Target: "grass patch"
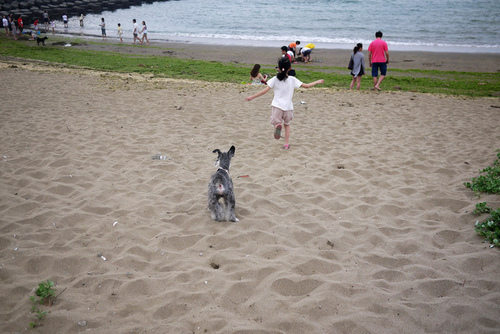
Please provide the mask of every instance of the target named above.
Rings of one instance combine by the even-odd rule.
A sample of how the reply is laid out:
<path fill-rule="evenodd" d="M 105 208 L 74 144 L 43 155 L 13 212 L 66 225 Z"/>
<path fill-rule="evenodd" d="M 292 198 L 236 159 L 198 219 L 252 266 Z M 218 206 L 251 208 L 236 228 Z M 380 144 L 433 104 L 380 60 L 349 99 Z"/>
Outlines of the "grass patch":
<path fill-rule="evenodd" d="M 24 59 L 39 60 L 66 66 L 76 66 L 101 71 L 147 74 L 157 77 L 187 79 L 216 82 L 242 83 L 248 80 L 250 70 L 253 64 L 233 64 L 209 61 L 182 59 L 166 56 L 150 56 L 112 52 L 87 50 L 76 47 L 64 47 L 64 40 L 60 37 L 53 37 L 46 47 L 37 47 L 36 42 L 23 39 L 15 41 L 4 36 L 0 36 L 0 56 L 16 57 Z M 391 69 L 391 74 L 384 80 L 384 91 L 406 91 L 469 97 L 485 97 L 500 96 L 500 73 L 459 72 L 451 71 L 421 70 L 405 70 Z M 324 87 L 331 87 L 344 89 L 349 86 L 351 78 L 346 69 L 342 67 L 330 67 L 313 64 L 306 65 L 298 64 L 293 66 L 297 71 L 297 77 L 304 82 L 311 82 L 322 78 L 326 81 Z M 274 66 L 262 66 L 261 73 L 275 74 Z M 371 87 L 371 79 L 367 76 L 362 87 L 366 91 Z M 106 46 L 106 43 L 91 42 L 86 41 L 82 43 Z M 76 39 L 71 39 L 71 43 L 75 44 L 82 41 Z"/>

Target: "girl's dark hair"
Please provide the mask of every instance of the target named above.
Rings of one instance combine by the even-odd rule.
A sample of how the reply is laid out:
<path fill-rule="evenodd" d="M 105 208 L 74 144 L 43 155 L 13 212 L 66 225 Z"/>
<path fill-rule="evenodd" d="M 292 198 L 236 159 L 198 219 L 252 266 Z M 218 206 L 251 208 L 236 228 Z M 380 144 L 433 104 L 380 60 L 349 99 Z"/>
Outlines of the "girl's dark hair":
<path fill-rule="evenodd" d="M 359 43 L 354 47 L 353 52 L 355 55 L 363 46 L 363 44 L 361 43 Z"/>
<path fill-rule="evenodd" d="M 261 65 L 259 64 L 255 64 L 253 68 L 250 73 L 251 77 L 253 78 L 257 77 L 258 74 L 261 67 Z"/>
<path fill-rule="evenodd" d="M 281 81 L 286 80 L 288 71 L 291 67 L 291 64 L 289 59 L 287 58 L 289 57 L 283 57 L 279 59 L 278 64 L 278 70 L 277 79 Z"/>

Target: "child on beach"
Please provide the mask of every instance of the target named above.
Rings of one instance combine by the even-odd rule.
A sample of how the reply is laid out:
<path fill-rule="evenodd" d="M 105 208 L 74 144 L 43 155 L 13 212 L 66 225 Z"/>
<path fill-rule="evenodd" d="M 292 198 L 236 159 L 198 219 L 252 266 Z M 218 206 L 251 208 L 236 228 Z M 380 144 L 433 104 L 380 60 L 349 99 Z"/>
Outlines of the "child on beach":
<path fill-rule="evenodd" d="M 120 23 L 118 23 L 118 29 L 117 33 L 120 39 L 120 42 L 123 42 L 122 35 L 123 35 L 123 31 Z"/>
<path fill-rule="evenodd" d="M 260 64 L 255 64 L 253 68 L 250 73 L 251 77 L 251 84 L 254 85 L 267 85 L 267 75 L 264 76 L 260 73 L 259 73 L 261 66 Z"/>
<path fill-rule="evenodd" d="M 2 19 L 2 22 L 3 26 L 5 29 L 6 36 L 9 36 L 10 33 L 9 32 L 8 21 L 6 17 L 5 18 L 5 14 Z"/>
<path fill-rule="evenodd" d="M 274 97 L 272 103 L 272 111 L 270 121 L 274 128 L 274 139 L 281 139 L 281 130 L 284 125 L 285 131 L 285 143 L 283 147 L 285 149 L 289 149 L 290 128 L 290 124 L 293 118 L 293 97 L 294 89 L 299 87 L 310 88 L 318 84 L 324 83 L 323 79 L 318 80 L 308 84 L 304 83 L 292 76 L 288 76 L 288 71 L 290 70 L 291 66 L 290 60 L 286 57 L 281 57 L 278 62 L 278 74 L 267 82 L 268 86 L 261 91 L 253 95 L 246 98 L 247 102 L 267 93 L 269 90 L 274 89 Z"/>
<path fill-rule="evenodd" d="M 141 44 L 143 44 L 144 40 L 145 38 L 146 40 L 148 45 L 149 45 L 149 41 L 147 35 L 147 27 L 145 21 L 142 21 L 143 28 L 142 29 L 140 33 L 142 34 Z"/>
<path fill-rule="evenodd" d="M 53 36 L 55 33 L 55 29 L 56 23 L 55 25 L 55 20 L 52 19 L 50 22 L 50 24 L 52 31 Z"/>
<path fill-rule="evenodd" d="M 105 22 L 104 18 L 101 18 L 101 22 L 100 27 L 101 27 L 102 35 L 103 39 L 106 39 L 106 35 Z"/>

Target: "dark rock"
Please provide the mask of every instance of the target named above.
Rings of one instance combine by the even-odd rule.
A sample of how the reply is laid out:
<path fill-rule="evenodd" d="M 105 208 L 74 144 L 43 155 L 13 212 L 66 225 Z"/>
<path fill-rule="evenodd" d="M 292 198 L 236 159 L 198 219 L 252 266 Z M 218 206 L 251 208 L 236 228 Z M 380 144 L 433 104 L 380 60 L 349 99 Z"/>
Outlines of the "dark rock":
<path fill-rule="evenodd" d="M 151 3 L 158 0 L 74 0 L 19 0 L 21 1 L 0 0 L 0 15 L 7 15 L 12 12 L 16 17 L 21 13 L 25 26 L 32 23 L 37 19 L 41 20 L 43 12 L 47 11 L 52 18 L 60 19 L 61 15 L 65 14 L 69 16 L 78 16 L 81 14 L 93 13 L 98 14 L 105 10 L 113 11 L 118 9 L 129 8 L 132 6 L 138 6 L 144 3 Z M 168 0 L 159 0 L 160 1 L 170 1 Z"/>

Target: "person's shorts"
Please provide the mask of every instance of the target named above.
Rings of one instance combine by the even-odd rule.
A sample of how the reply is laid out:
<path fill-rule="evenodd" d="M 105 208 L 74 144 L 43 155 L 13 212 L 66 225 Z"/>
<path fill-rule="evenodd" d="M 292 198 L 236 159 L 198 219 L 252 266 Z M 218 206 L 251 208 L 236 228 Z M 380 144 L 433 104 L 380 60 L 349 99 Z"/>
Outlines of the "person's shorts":
<path fill-rule="evenodd" d="M 279 108 L 273 106 L 270 119 L 270 123 L 275 127 L 279 124 L 285 123 L 283 124 L 288 125 L 289 125 L 293 119 L 293 110 L 291 110 L 285 111 Z"/>
<path fill-rule="evenodd" d="M 379 62 L 377 63 L 372 63 L 372 77 L 377 77 L 379 69 L 382 76 L 385 76 L 387 71 L 387 65 L 388 64 Z"/>
<path fill-rule="evenodd" d="M 312 50 L 305 50 L 302 54 L 304 55 L 302 56 L 306 56 L 310 55 Z"/>
<path fill-rule="evenodd" d="M 133 36 L 136 37 L 139 35 L 136 33 L 134 33 Z"/>
<path fill-rule="evenodd" d="M 49 23 L 49 19 L 47 18 L 42 19 L 44 20 L 44 23 Z"/>

